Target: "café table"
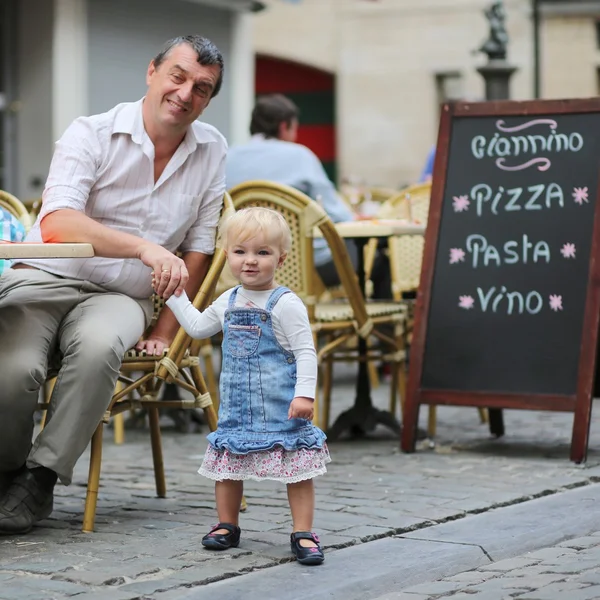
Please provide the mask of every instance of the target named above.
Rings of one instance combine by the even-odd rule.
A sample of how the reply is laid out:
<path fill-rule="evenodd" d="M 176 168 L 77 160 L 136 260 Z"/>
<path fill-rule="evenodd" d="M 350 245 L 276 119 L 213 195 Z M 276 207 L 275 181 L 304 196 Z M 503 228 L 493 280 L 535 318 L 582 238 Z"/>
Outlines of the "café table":
<path fill-rule="evenodd" d="M 23 242 L 0 242 L 0 259 L 32 259 L 55 258 L 85 258 L 94 256 L 93 246 L 88 243 L 45 243 Z"/>
<path fill-rule="evenodd" d="M 359 336 L 358 341 L 358 352 L 360 356 L 356 385 L 356 398 L 353 406 L 339 415 L 335 422 L 327 431 L 328 439 L 335 440 L 344 430 L 349 430 L 352 435 L 357 437 L 374 430 L 378 423 L 386 426 L 396 433 L 400 433 L 401 426 L 393 414 L 385 410 L 380 410 L 374 407 L 371 396 L 371 386 L 368 371 L 368 364 L 366 358 L 368 354 L 367 340 Z M 357 274 L 360 288 L 366 299 L 366 279 L 364 257 L 364 248 L 370 238 L 388 238 L 392 236 L 417 235 L 424 235 L 426 229 L 425 225 L 404 220 L 387 219 L 383 220 L 372 219 L 338 223 L 335 226 L 340 237 L 352 239 L 357 246 L 358 254 Z M 320 231 L 315 229 L 314 236 L 321 237 Z"/>

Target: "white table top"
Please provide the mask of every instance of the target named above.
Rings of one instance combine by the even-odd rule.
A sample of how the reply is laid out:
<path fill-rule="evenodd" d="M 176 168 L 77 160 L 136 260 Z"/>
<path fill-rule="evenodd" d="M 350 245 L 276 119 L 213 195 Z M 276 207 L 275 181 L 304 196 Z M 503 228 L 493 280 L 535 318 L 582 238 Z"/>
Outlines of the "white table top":
<path fill-rule="evenodd" d="M 415 223 L 411 223 L 405 220 L 383 219 L 374 219 L 372 220 L 359 220 L 348 222 L 343 222 L 335 224 L 335 228 L 340 236 L 345 238 L 368 237 L 366 238 L 379 237 L 385 237 L 405 235 L 424 235 L 426 230 L 426 225 Z M 314 237 L 322 237 L 320 230 L 315 228 Z"/>
<path fill-rule="evenodd" d="M 27 242 L 15 243 L 0 243 L 0 259 L 15 259 L 72 258 L 82 258 L 94 256 L 93 246 L 88 243 L 31 243 Z"/>

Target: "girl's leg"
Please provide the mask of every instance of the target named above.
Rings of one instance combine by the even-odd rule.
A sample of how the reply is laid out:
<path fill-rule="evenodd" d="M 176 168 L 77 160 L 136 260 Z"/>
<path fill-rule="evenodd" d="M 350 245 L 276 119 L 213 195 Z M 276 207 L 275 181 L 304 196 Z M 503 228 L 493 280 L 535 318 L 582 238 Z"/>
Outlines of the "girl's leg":
<path fill-rule="evenodd" d="M 235 525 L 239 525 L 239 514 L 243 492 L 243 481 L 225 480 L 215 483 L 215 496 L 219 522 L 230 523 Z M 220 529 L 213 532 L 225 534 L 230 533 L 226 530 Z"/>
<path fill-rule="evenodd" d="M 309 479 L 300 482 L 287 485 L 287 491 L 293 522 L 293 532 L 304 531 L 311 532 L 313 526 L 314 508 L 315 500 L 313 480 Z M 314 547 L 317 545 L 311 540 L 302 539 L 298 541 L 302 547 Z"/>

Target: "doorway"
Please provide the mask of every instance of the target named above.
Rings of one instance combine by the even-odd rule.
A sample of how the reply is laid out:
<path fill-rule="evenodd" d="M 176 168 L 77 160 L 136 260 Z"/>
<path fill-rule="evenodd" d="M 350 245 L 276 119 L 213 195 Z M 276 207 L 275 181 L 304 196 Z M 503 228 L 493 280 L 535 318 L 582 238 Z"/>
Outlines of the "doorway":
<path fill-rule="evenodd" d="M 300 109 L 300 123 L 297 141 L 311 149 L 321 161 L 330 179 L 336 184 L 337 178 L 336 128 L 335 99 L 335 76 L 331 73 L 299 63 L 263 55 L 257 55 L 256 62 L 255 91 L 257 95 L 280 93 L 290 98 Z"/>

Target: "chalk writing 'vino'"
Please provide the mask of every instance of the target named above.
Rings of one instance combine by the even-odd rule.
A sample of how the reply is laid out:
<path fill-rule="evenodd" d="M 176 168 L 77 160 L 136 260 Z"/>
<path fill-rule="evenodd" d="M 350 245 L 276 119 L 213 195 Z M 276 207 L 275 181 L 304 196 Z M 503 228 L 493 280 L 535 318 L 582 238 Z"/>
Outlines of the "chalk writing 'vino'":
<path fill-rule="evenodd" d="M 465 310 L 471 310 L 477 307 L 484 313 L 504 313 L 508 315 L 519 314 L 526 314 L 535 315 L 541 312 L 544 306 L 543 296 L 538 291 L 531 291 L 527 293 L 516 291 L 509 292 L 507 286 L 502 286 L 498 289 L 494 286 L 486 290 L 478 286 L 477 293 L 478 307 L 472 295 L 463 295 L 459 297 L 458 307 Z M 548 298 L 548 307 L 554 312 L 563 311 L 562 295 L 556 294 L 550 294 Z"/>

